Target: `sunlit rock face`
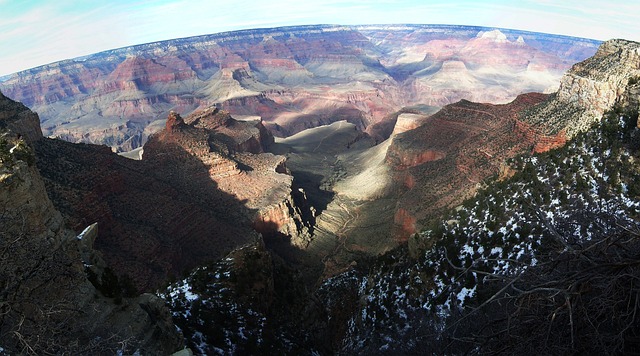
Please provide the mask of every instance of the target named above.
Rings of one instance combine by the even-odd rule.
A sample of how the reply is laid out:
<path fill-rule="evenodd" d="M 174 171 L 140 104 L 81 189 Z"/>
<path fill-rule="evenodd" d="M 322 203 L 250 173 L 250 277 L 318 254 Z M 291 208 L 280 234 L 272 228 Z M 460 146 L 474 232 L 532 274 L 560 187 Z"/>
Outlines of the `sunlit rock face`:
<path fill-rule="evenodd" d="M 638 108 L 640 100 L 640 43 L 618 39 L 608 41 L 602 44 L 594 56 L 575 64 L 561 79 L 559 89 L 554 99 L 526 117 L 527 122 L 553 134 L 564 131 L 569 138 L 587 129 L 615 104 L 630 108 Z"/>
<path fill-rule="evenodd" d="M 400 199 L 396 222 L 397 230 L 405 234 L 410 231 L 407 216 L 413 216 L 422 221 L 439 209 L 452 207 L 468 194 L 475 192 L 478 183 L 492 174 L 499 175 L 506 159 L 518 153 L 539 153 L 560 147 L 577 134 L 587 130 L 607 111 L 618 105 L 629 110 L 637 110 L 640 100 L 640 43 L 622 40 L 611 40 L 602 44 L 594 56 L 576 64 L 561 78 L 558 91 L 548 96 L 532 93 L 519 96 L 516 100 L 506 105 L 497 105 L 473 103 L 464 100 L 448 106 L 431 116 L 419 127 L 402 133 L 395 137 L 387 154 L 387 161 L 397 172 L 397 180 L 410 189 Z M 476 40 L 502 41 L 502 37 L 495 33 L 483 35 Z M 404 125 L 405 120 L 399 120 L 399 124 Z"/>
<path fill-rule="evenodd" d="M 308 128 L 346 120 L 381 141 L 391 133 L 380 129 L 393 113 L 406 106 L 419 105 L 441 106 L 465 99 L 480 102 L 507 103 L 523 92 L 555 91 L 563 73 L 574 63 L 592 55 L 596 50 L 597 42 L 575 38 L 526 32 L 475 27 L 416 25 L 393 26 L 311 26 L 239 31 L 159 42 L 113 50 L 75 59 L 55 63 L 14 74 L 0 84 L 0 90 L 9 97 L 20 101 L 40 114 L 44 135 L 59 137 L 69 141 L 105 144 L 118 151 L 126 151 L 142 146 L 151 134 L 159 130 L 171 109 L 183 116 L 215 104 L 235 115 L 262 116 L 265 126 L 276 136 L 289 136 Z"/>
<path fill-rule="evenodd" d="M 542 152 L 562 145 L 566 140 L 563 132 L 555 136 L 543 134 L 519 119 L 523 113 L 550 100 L 549 95 L 534 93 L 519 95 L 514 101 L 506 104 L 495 104 L 475 103 L 463 100 L 446 106 L 436 113 L 419 121 L 420 125 L 416 128 L 399 133 L 392 137 L 384 162 L 391 168 L 392 184 L 402 189 L 398 197 L 391 235 L 397 240 L 404 241 L 412 234 L 425 227 L 421 224 L 432 219 L 445 210 L 453 208 L 469 197 L 474 195 L 483 180 L 493 175 L 499 175 L 507 159 L 523 153 Z M 397 126 L 405 126 L 412 116 L 403 119 L 404 114 L 399 117 Z"/>

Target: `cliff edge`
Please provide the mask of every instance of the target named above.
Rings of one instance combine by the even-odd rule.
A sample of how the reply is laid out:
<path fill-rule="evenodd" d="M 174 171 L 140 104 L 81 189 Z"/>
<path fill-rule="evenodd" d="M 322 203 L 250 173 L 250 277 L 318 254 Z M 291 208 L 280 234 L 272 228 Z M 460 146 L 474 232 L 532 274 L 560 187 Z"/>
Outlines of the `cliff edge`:
<path fill-rule="evenodd" d="M 20 104 L 0 95 L 0 343 L 0 349 L 11 354 L 75 354 L 132 353 L 138 351 L 143 354 L 166 354 L 180 349 L 183 344 L 182 334 L 177 333 L 167 309 L 159 299 L 150 295 L 127 298 L 116 298 L 108 292 L 107 277 L 103 268 L 96 268 L 92 281 L 89 272 L 92 265 L 104 265 L 101 258 L 83 238 L 83 234 L 77 235 L 67 227 L 64 219 L 49 198 L 42 178 L 36 166 L 35 153 L 31 145 L 41 138 L 38 116 Z"/>
<path fill-rule="evenodd" d="M 523 115 L 523 121 L 536 127 L 543 132 L 555 134 L 564 130 L 568 139 L 574 137 L 577 133 L 585 131 L 595 122 L 601 118 L 604 112 L 611 109 L 616 103 L 623 107 L 639 108 L 640 86 L 640 43 L 621 39 L 613 39 L 602 44 L 594 56 L 574 65 L 562 78 L 558 92 L 548 101 Z"/>

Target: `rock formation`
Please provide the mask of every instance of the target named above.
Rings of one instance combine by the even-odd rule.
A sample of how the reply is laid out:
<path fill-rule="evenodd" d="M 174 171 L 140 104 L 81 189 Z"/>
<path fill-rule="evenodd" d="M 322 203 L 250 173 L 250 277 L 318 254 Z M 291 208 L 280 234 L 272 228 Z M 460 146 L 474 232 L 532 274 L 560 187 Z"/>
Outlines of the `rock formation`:
<path fill-rule="evenodd" d="M 566 133 L 567 138 L 571 138 L 579 132 L 587 130 L 595 121 L 600 119 L 605 111 L 611 109 L 614 104 L 619 104 L 626 107 L 638 107 L 638 94 L 640 90 L 640 43 L 623 40 L 611 40 L 602 44 L 594 56 L 574 65 L 562 78 L 559 89 L 553 100 L 529 113 L 524 117 L 525 121 L 534 126 L 541 132 L 555 134 L 562 131 Z"/>
<path fill-rule="evenodd" d="M 305 252 L 317 256 L 324 264 L 322 279 L 339 273 L 364 256 L 377 256 L 406 241 L 408 237 L 424 228 L 428 223 L 475 193 L 485 179 L 505 171 L 507 159 L 523 153 L 542 152 L 563 144 L 566 140 L 564 134 L 544 135 L 520 120 L 520 114 L 548 100 L 550 95 L 531 93 L 518 96 L 512 103 L 499 105 L 476 103 L 464 100 L 447 106 L 431 115 L 404 112 L 398 115 L 390 138 L 375 146 L 369 137 L 359 137 L 355 125 L 341 122 L 312 129 L 278 141 L 277 145 L 287 147 L 289 168 L 308 194 L 312 205 L 316 207 L 314 215 L 314 237 Z"/>
<path fill-rule="evenodd" d="M 23 137 L 27 143 L 31 143 L 43 137 L 40 127 L 39 118 L 37 114 L 25 107 L 25 106 L 6 97 L 0 92 L 0 126 L 3 130 L 10 131 Z"/>
<path fill-rule="evenodd" d="M 112 50 L 78 59 L 59 62 L 17 73 L 0 84 L 0 90 L 13 99 L 21 101 L 40 114 L 45 135 L 59 137 L 69 141 L 104 144 L 118 151 L 127 151 L 142 146 L 151 134 L 162 128 L 163 122 L 171 110 L 187 115 L 215 104 L 234 115 L 262 116 L 265 127 L 277 136 L 286 137 L 308 128 L 346 120 L 382 142 L 391 132 L 377 130 L 378 125 L 388 125 L 391 115 L 404 107 L 414 105 L 442 106 L 463 99 L 482 102 L 507 103 L 523 92 L 543 91 L 557 84 L 557 80 L 570 65 L 593 54 L 598 42 L 567 37 L 473 27 L 421 25 L 394 26 L 310 26 L 241 31 L 166 41 Z"/>
<path fill-rule="evenodd" d="M 153 136 L 145 147 L 143 161 L 158 167 L 170 164 L 171 160 L 180 156 L 170 152 L 177 149 L 185 151 L 200 161 L 209 174 L 205 179 L 209 179 L 215 183 L 220 191 L 228 194 L 244 204 L 251 212 L 249 217 L 255 229 L 264 235 L 280 233 L 290 237 L 295 245 L 304 246 L 309 238 L 308 229 L 310 224 L 302 218 L 302 214 L 294 202 L 292 194 L 292 184 L 293 178 L 287 171 L 284 157 L 265 152 L 268 147 L 273 144 L 274 138 L 265 128 L 260 120 L 246 121 L 237 121 L 226 112 L 211 108 L 200 112 L 196 112 L 183 120 L 175 113 L 170 114 L 165 130 Z M 187 177 L 195 172 L 184 171 L 179 173 Z"/>
<path fill-rule="evenodd" d="M 566 139 L 563 133 L 553 136 L 546 136 L 519 122 L 519 114 L 547 100 L 548 95 L 531 93 L 522 95 L 509 104 L 498 105 L 474 103 L 465 100 L 446 106 L 435 114 L 430 116 L 417 128 L 400 133 L 393 137 L 386 156 L 386 162 L 392 168 L 395 185 L 406 189 L 399 197 L 395 215 L 393 236 L 401 241 L 422 228 L 429 220 L 439 216 L 441 212 L 459 205 L 463 200 L 473 195 L 485 178 L 499 174 L 507 159 L 521 153 L 545 151 L 563 144 Z"/>
<path fill-rule="evenodd" d="M 35 164 L 36 160 L 31 145 L 36 144 L 41 133 L 37 115 L 18 103 L 11 101 L 0 94 L 0 336 L 2 351 L 12 354 L 49 354 L 131 353 L 137 351 L 150 354 L 174 352 L 183 346 L 182 335 L 177 333 L 166 306 L 156 297 L 149 295 L 134 297 L 121 294 L 120 285 L 107 283 L 107 274 L 103 268 L 91 269 L 93 265 L 104 265 L 100 256 L 87 241 L 83 241 L 84 234 L 77 235 L 67 227 L 62 216 L 48 197 L 45 185 Z"/>
<path fill-rule="evenodd" d="M 256 230 L 264 234 L 284 234 L 301 246 L 307 238 L 306 226 L 292 198 L 292 178 L 287 172 L 283 157 L 263 152 L 274 140 L 259 121 L 236 121 L 228 113 L 212 108 L 182 119 L 178 114 L 171 113 L 163 130 L 151 137 L 145 148 L 141 162 L 114 155 L 106 146 L 67 143 L 59 140 L 44 139 L 36 143 L 38 164 L 54 202 L 77 231 L 94 222 L 100 225 L 100 234 L 96 241 L 96 248 L 102 252 L 107 263 L 117 274 L 129 276 L 140 290 L 147 290 L 158 286 L 170 276 L 175 276 L 202 263 L 219 258 L 233 249 L 257 238 Z"/>
<path fill-rule="evenodd" d="M 573 66 L 571 70 L 563 76 L 558 92 L 546 97 L 539 94 L 529 94 L 520 96 L 513 102 L 507 105 L 476 104 L 464 101 L 446 107 L 429 118 L 429 123 L 399 135 L 392 142 L 387 155 L 387 160 L 397 172 L 396 179 L 410 189 L 401 197 L 395 217 L 395 224 L 401 236 L 408 236 L 414 226 L 420 229 L 420 221 L 427 222 L 433 212 L 453 207 L 475 192 L 482 180 L 492 175 L 501 174 L 506 159 L 523 152 L 543 152 L 562 146 L 579 132 L 586 130 L 608 110 L 616 104 L 626 107 L 638 107 L 640 87 L 640 44 L 619 39 L 604 42 L 594 56 Z"/>

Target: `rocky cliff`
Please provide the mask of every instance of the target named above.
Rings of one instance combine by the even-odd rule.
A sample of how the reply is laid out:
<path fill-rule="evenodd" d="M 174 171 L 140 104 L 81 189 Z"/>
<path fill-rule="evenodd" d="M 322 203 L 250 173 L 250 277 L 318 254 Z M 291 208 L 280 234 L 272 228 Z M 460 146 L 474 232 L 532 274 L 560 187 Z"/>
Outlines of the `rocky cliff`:
<path fill-rule="evenodd" d="M 283 234 L 297 244 L 304 244 L 308 237 L 306 226 L 292 198 L 292 178 L 287 172 L 283 157 L 263 152 L 274 140 L 259 121 L 236 121 L 225 112 L 213 108 L 192 115 L 184 119 L 174 113 L 169 116 L 164 129 L 149 139 L 140 162 L 115 155 L 106 147 L 44 139 L 36 143 L 38 164 L 54 202 L 77 232 L 95 221 L 100 225 L 100 234 L 96 241 L 96 248 L 101 251 L 107 263 L 119 275 L 129 276 L 138 289 L 147 290 L 164 282 L 168 276 L 176 276 L 205 262 L 219 258 L 233 249 L 257 238 L 256 230 L 264 234 Z"/>
<path fill-rule="evenodd" d="M 548 150 L 565 142 L 565 135 L 545 136 L 519 122 L 519 114 L 548 100 L 548 95 L 532 93 L 521 95 L 509 104 L 499 105 L 473 103 L 465 100 L 446 106 L 435 114 L 425 118 L 417 128 L 398 133 L 393 137 L 384 161 L 392 168 L 393 181 L 402 192 L 399 196 L 394 219 L 393 237 L 402 241 L 421 229 L 429 220 L 439 216 L 443 212 L 458 205 L 465 199 L 475 194 L 484 179 L 500 173 L 508 159 L 520 154 Z M 399 119 L 399 126 L 414 125 L 411 119 Z"/>
<path fill-rule="evenodd" d="M 421 25 L 394 26 L 308 26 L 240 31 L 159 42 L 108 51 L 74 60 L 59 62 L 17 73 L 0 84 L 0 90 L 13 99 L 21 101 L 40 114 L 45 135 L 58 137 L 74 142 L 105 144 L 118 151 L 129 150 L 143 145 L 150 134 L 161 127 L 155 121 L 164 121 L 171 109 L 185 116 L 215 104 L 235 115 L 262 116 L 266 127 L 275 135 L 285 137 L 311 127 L 347 120 L 381 141 L 389 134 L 376 131 L 376 125 L 388 124 L 389 116 L 403 107 L 421 104 L 441 106 L 465 99 L 483 102 L 502 103 L 512 101 L 519 93 L 545 90 L 553 86 L 570 65 L 589 56 L 596 50 L 597 41 L 508 30 L 499 30 L 476 27 Z"/>
<path fill-rule="evenodd" d="M 25 107 L 0 95 L 0 336 L 2 351 L 11 354 L 74 354 L 132 352 L 138 350 L 143 354 L 170 353 L 182 347 L 182 336 L 177 333 L 167 309 L 159 299 L 149 295 L 122 298 L 118 284 L 108 286 L 108 277 L 99 253 L 95 252 L 92 245 L 67 227 L 65 220 L 49 199 L 45 185 L 35 164 L 35 154 L 31 145 L 36 144 L 40 134 L 38 116 Z M 103 266 L 89 271 L 94 264 Z"/>
<path fill-rule="evenodd" d="M 588 129 L 593 123 L 601 118 L 604 112 L 610 109 L 616 104 L 626 107 L 638 107 L 638 94 L 640 90 L 640 43 L 617 39 L 608 41 L 602 44 L 594 56 L 576 64 L 562 78 L 560 87 L 553 100 L 525 115 L 524 120 L 530 124 L 536 126 L 540 131 L 554 134 L 564 130 L 568 138 Z"/>
<path fill-rule="evenodd" d="M 43 137 L 40 127 L 40 121 L 38 115 L 21 104 L 5 97 L 0 91 L 0 128 L 20 135 L 27 143 L 31 143 Z"/>
<path fill-rule="evenodd" d="M 632 110 L 638 109 L 640 87 L 640 43 L 621 40 L 611 40 L 602 44 L 594 56 L 573 66 L 563 77 L 558 91 L 547 97 L 535 94 L 518 97 L 513 103 L 505 106 L 474 104 L 464 101 L 448 106 L 429 118 L 429 123 L 399 135 L 394 140 L 388 151 L 387 162 L 402 174 L 396 175 L 396 179 L 410 189 L 401 199 L 395 216 L 395 223 L 400 234 L 406 237 L 416 226 L 419 230 L 419 221 L 426 221 L 430 211 L 436 211 L 455 206 L 464 198 L 475 191 L 482 180 L 494 174 L 503 175 L 505 160 L 519 153 L 530 152 L 538 153 L 561 147 L 578 133 L 586 131 L 608 110 L 616 106 Z"/>
<path fill-rule="evenodd" d="M 248 216 L 256 230 L 264 235 L 282 234 L 289 237 L 294 245 L 304 246 L 310 237 L 308 230 L 310 223 L 304 220 L 301 212 L 294 202 L 292 191 L 293 178 L 287 170 L 284 156 L 278 156 L 265 152 L 274 141 L 273 137 L 265 128 L 260 120 L 240 121 L 235 120 L 226 112 L 211 108 L 193 114 L 183 120 L 180 116 L 174 113 L 170 114 L 165 130 L 153 136 L 145 147 L 143 160 L 158 167 L 170 164 L 171 160 L 180 156 L 172 153 L 176 150 L 183 150 L 198 159 L 209 173 L 204 179 L 210 179 L 223 192 L 243 203 L 249 212 Z M 179 173 L 189 177 L 189 171 Z"/>

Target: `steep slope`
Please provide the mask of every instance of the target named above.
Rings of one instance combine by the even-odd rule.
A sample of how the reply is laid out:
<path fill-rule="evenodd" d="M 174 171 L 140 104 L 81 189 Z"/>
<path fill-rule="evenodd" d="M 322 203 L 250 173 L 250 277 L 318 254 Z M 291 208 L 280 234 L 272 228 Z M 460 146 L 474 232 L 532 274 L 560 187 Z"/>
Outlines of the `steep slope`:
<path fill-rule="evenodd" d="M 431 164 L 448 160 L 469 164 L 469 169 L 448 176 L 455 184 L 456 175 L 463 173 L 464 187 L 481 192 L 409 238 L 406 243 L 381 257 L 352 264 L 346 271 L 323 281 L 311 295 L 300 295 L 292 304 L 307 303 L 309 310 L 320 311 L 315 323 L 307 324 L 297 319 L 279 319 L 247 298 L 230 308 L 224 293 L 242 293 L 228 284 L 244 273 L 233 256 L 207 271 L 203 270 L 172 286 L 165 295 L 188 330 L 190 341 L 205 349 L 212 347 L 227 350 L 252 348 L 294 352 L 300 347 L 319 353 L 372 354 L 414 353 L 430 350 L 440 353 L 627 353 L 637 348 L 637 270 L 639 193 L 638 186 L 638 117 L 637 96 L 622 100 L 600 123 L 568 140 L 564 134 L 546 135 L 544 129 L 522 121 L 537 111 L 523 112 L 532 103 L 536 109 L 556 100 L 557 96 L 525 95 L 508 105 L 493 105 L 459 102 L 430 117 L 403 117 L 396 126 L 410 128 L 392 138 L 385 162 L 401 177 L 413 176 L 414 187 L 422 187 L 402 197 L 427 211 L 435 203 L 426 204 L 420 199 L 431 198 L 420 179 L 432 170 L 446 171 Z M 183 308 L 198 307 L 198 313 L 223 313 L 234 322 L 205 330 L 187 316 Z M 369 159 L 378 161 L 380 155 L 366 149 L 354 155 L 356 163 Z M 494 132 L 505 134 L 493 144 L 480 145 L 477 140 Z M 345 133 L 329 126 L 314 138 L 325 138 L 305 152 L 326 143 L 330 131 Z M 442 125 L 443 138 L 431 132 L 425 122 Z M 188 301 L 176 292 L 184 288 L 198 296 Z M 278 343 L 262 343 L 275 327 Z M 258 335 L 258 344 L 239 337 L 240 333 Z M 460 146 L 451 145 L 454 151 L 444 150 L 445 140 L 456 143 L 462 137 Z M 582 119 L 579 113 L 565 118 L 568 124 Z M 293 141 L 291 148 L 302 150 L 304 146 Z M 424 140 L 406 140 L 416 133 Z M 245 310 L 262 310 L 248 316 Z M 286 343 L 293 334 L 297 343 Z M 635 85 L 633 76 L 625 80 Z M 249 285 L 262 285 L 252 279 Z M 331 152 L 341 149 L 333 144 Z"/>
<path fill-rule="evenodd" d="M 459 205 L 461 201 L 473 195 L 483 180 L 493 175 L 498 175 L 503 170 L 506 159 L 522 153 L 529 152 L 539 144 L 542 137 L 529 134 L 517 125 L 518 115 L 524 111 L 544 101 L 548 96 L 541 94 L 525 94 L 508 104 L 502 105 L 480 104 L 463 101 L 445 107 L 437 113 L 429 117 L 421 126 L 398 135 L 393 139 L 386 156 L 386 161 L 394 172 L 394 180 L 407 189 L 401 195 L 396 210 L 394 235 L 399 239 L 404 240 L 413 233 L 419 230 L 421 225 L 438 216 L 441 212 Z M 564 142 L 561 136 L 559 142 Z"/>
<path fill-rule="evenodd" d="M 420 221 L 426 224 L 434 212 L 456 206 L 466 194 L 473 194 L 482 180 L 492 175 L 508 173 L 501 167 L 506 158 L 528 151 L 541 152 L 561 146 L 570 138 L 585 130 L 607 110 L 617 103 L 633 109 L 638 107 L 638 95 L 640 88 L 637 79 L 640 74 L 637 43 L 619 40 L 605 42 L 593 57 L 575 65 L 563 76 L 559 90 L 544 101 L 541 96 L 521 97 L 513 102 L 514 108 L 472 104 L 463 102 L 448 106 L 430 118 L 431 123 L 401 135 L 390 148 L 388 158 L 401 173 L 396 176 L 405 181 L 410 190 L 400 201 L 396 221 L 405 238 L 415 230 L 412 226 L 420 226 Z M 435 164 L 422 165 L 420 155 L 429 155 L 431 151 L 435 157 L 440 157 Z M 541 105 L 526 106 L 523 100 Z M 448 150 L 460 150 L 454 154 L 444 154 Z M 414 185 L 423 192 L 411 189 Z M 410 157 L 395 157 L 404 154 Z"/>
<path fill-rule="evenodd" d="M 492 176 L 507 173 L 506 160 L 520 154 L 547 150 L 564 144 L 564 135 L 545 136 L 518 121 L 518 115 L 548 99 L 548 95 L 531 93 L 520 96 L 511 103 L 502 105 L 483 104 L 464 101 L 449 105 L 431 116 L 406 112 L 398 115 L 391 137 L 377 145 L 357 130 L 354 125 L 344 122 L 314 128 L 278 141 L 278 152 L 287 154 L 289 167 L 298 185 L 303 188 L 313 209 L 313 220 L 312 238 L 305 251 L 321 260 L 323 265 L 322 279 L 347 269 L 352 263 L 385 253 L 404 242 L 433 219 L 439 219 L 443 212 L 458 205 L 465 199 L 475 194 L 482 181 Z"/>
<path fill-rule="evenodd" d="M 354 311 L 342 352 L 384 353 L 392 350 L 406 352 L 425 348 L 442 350 L 447 353 L 488 352 L 526 353 L 543 351 L 553 353 L 580 352 L 627 352 L 635 347 L 635 319 L 626 317 L 634 313 L 635 290 L 630 285 L 637 274 L 633 260 L 637 245 L 638 206 L 640 202 L 637 192 L 637 127 L 638 111 L 637 94 L 618 97 L 618 106 L 588 133 L 574 133 L 575 138 L 565 146 L 534 157 L 515 160 L 505 172 L 513 169 L 517 174 L 505 182 L 490 181 L 486 190 L 428 229 L 409 239 L 408 250 L 398 250 L 382 259 L 367 274 L 347 273 L 328 281 L 323 287 L 332 292 L 342 289 L 345 283 L 353 288 L 360 286 L 357 295 L 367 306 Z M 617 47 L 616 55 L 597 56 L 586 62 L 602 71 L 590 72 L 591 78 L 612 78 L 608 68 L 615 67 L 628 77 L 615 79 L 624 85 L 634 85 L 635 62 L 624 62 L 626 51 L 634 52 L 637 44 L 612 41 L 603 45 L 604 53 L 611 46 Z M 593 118 L 582 114 L 594 105 L 587 101 L 581 109 L 550 123 L 564 129 L 578 123 L 582 131 Z M 537 108 L 557 104 L 560 92 L 518 119 L 515 127 L 523 127 L 520 119 L 530 119 L 541 113 Z M 572 88 L 564 87 L 569 92 L 591 92 L 593 85 L 581 86 L 589 80 L 575 80 Z M 630 308 L 618 308 L 618 304 L 602 305 L 614 300 L 629 301 Z M 376 334 L 379 343 L 363 342 L 370 339 Z M 536 127 L 533 133 L 546 132 L 543 127 Z M 544 113 L 533 122 L 544 122 Z M 624 241 L 624 247 L 617 245 L 612 241 Z M 566 77 L 575 76 L 572 70 Z"/>
<path fill-rule="evenodd" d="M 509 30 L 492 30 L 488 28 L 434 25 L 401 25 L 396 26 L 308 26 L 240 31 L 166 41 L 113 50 L 77 59 L 55 63 L 15 74 L 0 84 L 0 90 L 40 113 L 45 135 L 59 137 L 69 141 L 106 144 L 119 151 L 128 151 L 144 144 L 150 134 L 159 128 L 171 109 L 183 115 L 217 104 L 234 115 L 257 115 L 263 118 L 265 126 L 275 135 L 285 137 L 308 128 L 346 120 L 381 141 L 390 134 L 375 127 L 388 122 L 390 115 L 404 107 L 416 104 L 443 106 L 464 99 L 484 102 L 507 103 L 523 92 L 542 91 L 557 84 L 557 80 L 570 65 L 589 56 L 596 50 L 597 41 Z"/>
<path fill-rule="evenodd" d="M 423 246 L 414 250 L 398 250 L 382 259 L 367 274 L 349 273 L 327 282 L 323 288 L 334 290 L 346 281 L 361 286 L 358 295 L 365 305 L 353 313 L 343 352 L 383 353 L 390 350 L 406 352 L 427 348 L 447 353 L 526 353 L 542 351 L 552 353 L 581 352 L 629 352 L 636 347 L 637 321 L 631 316 L 637 308 L 634 281 L 637 277 L 638 213 L 640 198 L 638 191 L 637 109 L 612 112 L 588 133 L 579 134 L 564 147 L 547 153 L 515 160 L 513 164 L 518 173 L 507 181 L 495 182 L 443 221 L 422 232 L 408 246 Z M 364 342 L 379 334 L 379 342 Z M 408 258 L 410 251 L 416 258 Z"/>
<path fill-rule="evenodd" d="M 157 297 L 150 295 L 123 298 L 117 278 L 112 286 L 108 281 L 110 277 L 99 254 L 94 251 L 90 235 L 96 231 L 95 225 L 77 236 L 68 228 L 62 216 L 49 199 L 44 183 L 35 165 L 36 160 L 31 146 L 41 139 L 38 116 L 19 103 L 13 102 L 0 94 L 0 311 L 0 352 L 11 354 L 88 354 L 125 352 L 130 353 L 136 351 L 147 354 L 176 352 L 182 345 L 182 336 L 177 333 L 167 309 Z"/>
<path fill-rule="evenodd" d="M 152 137 L 145 149 L 143 160 L 156 167 L 163 167 L 174 164 L 179 165 L 181 160 L 180 156 L 170 153 L 176 149 L 183 150 L 197 158 L 209 172 L 203 179 L 213 181 L 221 192 L 225 193 L 239 201 L 251 212 L 248 217 L 256 230 L 264 235 L 283 234 L 289 237 L 294 245 L 302 246 L 306 243 L 308 223 L 302 218 L 302 213 L 294 202 L 292 187 L 293 177 L 288 174 L 284 156 L 277 156 L 264 151 L 274 142 L 274 138 L 265 128 L 260 120 L 236 121 L 228 113 L 211 108 L 200 112 L 194 113 L 184 120 L 175 113 L 170 114 L 165 130 Z M 187 166 L 173 174 L 182 175 L 193 187 L 199 187 L 197 171 L 193 173 Z"/>
<path fill-rule="evenodd" d="M 274 139 L 259 122 L 241 122 L 234 120 L 226 113 L 211 109 L 191 116 L 185 121 L 176 114 L 171 114 L 164 130 L 151 138 L 144 151 L 142 161 L 134 161 L 114 154 L 107 147 L 63 142 L 59 140 L 44 139 L 35 143 L 38 164 L 54 202 L 77 231 L 94 222 L 100 223 L 100 233 L 95 245 L 104 255 L 106 262 L 119 275 L 127 275 L 142 291 L 157 286 L 171 276 L 176 276 L 203 263 L 222 257 L 231 250 L 257 238 L 256 230 L 266 234 L 285 235 L 295 243 L 304 244 L 306 226 L 293 202 L 291 186 L 292 177 L 286 174 L 284 158 L 262 152 Z"/>
<path fill-rule="evenodd" d="M 568 73 L 563 76 L 559 89 L 553 100 L 535 110 L 522 119 L 526 122 L 535 126 L 542 132 L 556 133 L 565 130 L 567 137 L 572 137 L 578 133 L 587 129 L 602 116 L 604 112 L 617 103 L 626 107 L 636 108 L 640 105 L 638 97 L 640 90 L 640 45 L 635 42 L 620 40 L 610 40 L 601 45 L 594 56 L 574 65 Z"/>

